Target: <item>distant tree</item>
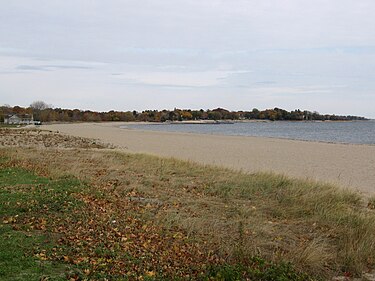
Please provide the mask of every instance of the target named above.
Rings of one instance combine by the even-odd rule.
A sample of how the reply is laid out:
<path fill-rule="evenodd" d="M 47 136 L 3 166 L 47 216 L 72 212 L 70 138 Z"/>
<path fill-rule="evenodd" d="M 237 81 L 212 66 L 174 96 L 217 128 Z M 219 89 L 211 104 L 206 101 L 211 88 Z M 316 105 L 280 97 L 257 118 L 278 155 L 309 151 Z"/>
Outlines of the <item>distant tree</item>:
<path fill-rule="evenodd" d="M 302 111 L 299 109 L 297 110 L 295 110 L 291 112 L 290 111 L 289 120 L 295 120 L 300 121 L 304 119 L 304 115 Z"/>
<path fill-rule="evenodd" d="M 7 114 L 8 115 L 12 114 L 12 107 L 8 104 L 4 104 L 4 105 L 0 107 L 0 109 L 4 120 L 4 118 Z"/>
<path fill-rule="evenodd" d="M 145 112 L 141 112 L 143 113 L 139 113 L 137 117 L 137 120 L 140 121 L 144 122 L 149 121 L 149 118 L 147 113 Z"/>
<path fill-rule="evenodd" d="M 344 116 L 327 114 L 323 115 L 316 111 L 302 111 L 298 109 L 290 112 L 280 108 L 267 109 L 261 111 L 255 108 L 251 111 L 231 111 L 221 108 L 202 110 L 204 109 L 196 110 L 184 109 L 164 110 L 160 111 L 156 110 L 146 110 L 141 113 L 136 111 L 131 112 L 119 111 L 97 112 L 88 110 L 84 111 L 77 109 L 72 110 L 70 109 L 52 108 L 52 106 L 42 101 L 35 101 L 27 108 L 16 106 L 12 107 L 9 105 L 0 106 L 0 122 L 3 121 L 5 116 L 13 114 L 34 114 L 34 120 L 45 122 L 57 121 L 74 122 L 85 121 L 89 122 L 108 121 L 139 121 L 156 122 L 191 120 L 206 120 L 233 119 L 231 120 L 244 119 L 284 120 L 293 120 L 297 121 L 306 120 L 363 120 L 367 120 L 366 118 L 357 116 Z"/>
<path fill-rule="evenodd" d="M 34 109 L 35 110 L 42 110 L 50 108 L 53 108 L 51 107 L 53 106 L 49 105 L 43 101 L 34 101 L 34 102 L 30 104 L 30 107 Z"/>
<path fill-rule="evenodd" d="M 7 109 L 3 106 L 1 107 L 0 108 L 0 123 L 3 123 L 4 122 L 5 114 L 6 116 L 5 110 Z"/>
<path fill-rule="evenodd" d="M 211 120 L 220 120 L 222 119 L 222 115 L 220 111 L 212 111 L 208 112 L 208 118 Z"/>
<path fill-rule="evenodd" d="M 324 116 L 319 114 L 319 112 L 315 111 L 312 113 L 312 119 L 315 120 L 324 120 Z"/>
<path fill-rule="evenodd" d="M 203 111 L 198 110 L 200 111 L 196 110 L 192 110 L 194 111 L 191 111 L 192 117 L 192 119 L 197 120 L 203 119 L 202 118 L 202 113 L 205 111 L 201 110 Z"/>
<path fill-rule="evenodd" d="M 14 106 L 12 110 L 12 113 L 17 114 L 25 114 L 26 110 L 25 108 L 18 106 Z"/>
<path fill-rule="evenodd" d="M 173 121 L 178 120 L 179 116 L 178 111 L 177 113 L 175 109 L 174 111 L 170 111 L 169 113 L 168 120 L 169 120 Z"/>
<path fill-rule="evenodd" d="M 182 120 L 192 120 L 193 118 L 193 117 L 192 113 L 186 110 L 183 110 L 180 114 Z"/>
<path fill-rule="evenodd" d="M 48 118 L 48 113 L 44 112 L 42 115 L 42 111 L 43 111 L 53 107 L 49 105 L 43 101 L 34 101 L 34 102 L 30 104 L 30 107 L 34 116 L 34 119 L 38 121 L 49 121 Z"/>
<path fill-rule="evenodd" d="M 72 121 L 82 121 L 83 112 L 82 111 L 78 109 L 74 109 L 71 114 L 72 114 Z"/>
<path fill-rule="evenodd" d="M 253 108 L 251 113 L 252 119 L 260 119 L 259 114 L 260 116 L 260 112 L 257 108 Z"/>

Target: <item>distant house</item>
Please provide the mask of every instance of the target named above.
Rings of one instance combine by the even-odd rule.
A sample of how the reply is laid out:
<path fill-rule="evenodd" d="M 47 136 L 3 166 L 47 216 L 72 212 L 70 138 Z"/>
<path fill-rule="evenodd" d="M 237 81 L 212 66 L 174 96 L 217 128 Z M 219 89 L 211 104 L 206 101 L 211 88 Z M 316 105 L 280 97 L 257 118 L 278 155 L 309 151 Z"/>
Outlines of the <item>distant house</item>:
<path fill-rule="evenodd" d="M 4 124 L 11 124 L 15 125 L 28 124 L 35 124 L 34 120 L 33 119 L 33 115 L 27 114 L 22 114 L 18 115 L 16 114 L 12 114 L 14 115 L 9 115 L 4 118 Z"/>

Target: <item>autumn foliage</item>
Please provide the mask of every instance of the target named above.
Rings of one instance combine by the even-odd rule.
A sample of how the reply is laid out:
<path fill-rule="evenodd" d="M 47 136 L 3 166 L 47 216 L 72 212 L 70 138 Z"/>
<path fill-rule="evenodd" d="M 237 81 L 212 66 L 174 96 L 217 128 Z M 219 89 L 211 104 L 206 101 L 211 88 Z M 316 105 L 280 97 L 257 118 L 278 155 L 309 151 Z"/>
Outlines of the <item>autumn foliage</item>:
<path fill-rule="evenodd" d="M 302 111 L 298 109 L 293 111 L 288 111 L 278 108 L 262 110 L 262 111 L 255 108 L 250 111 L 231 111 L 221 108 L 202 110 L 181 109 L 167 110 L 145 110 L 141 112 L 133 111 L 116 111 L 112 110 L 107 112 L 99 112 L 87 110 L 54 108 L 51 106 L 37 104 L 26 108 L 16 106 L 12 107 L 8 106 L 4 106 L 0 107 L 0 123 L 6 115 L 17 114 L 33 114 L 35 119 L 42 122 L 89 122 L 112 121 L 120 121 L 127 122 L 132 121 L 155 122 L 178 121 L 203 120 L 269 120 L 273 121 L 280 120 L 291 120 L 295 121 L 310 120 L 333 120 L 366 120 L 365 118 L 356 116 L 342 116 L 331 114 L 322 115 L 317 112 L 311 112 L 306 110 Z"/>

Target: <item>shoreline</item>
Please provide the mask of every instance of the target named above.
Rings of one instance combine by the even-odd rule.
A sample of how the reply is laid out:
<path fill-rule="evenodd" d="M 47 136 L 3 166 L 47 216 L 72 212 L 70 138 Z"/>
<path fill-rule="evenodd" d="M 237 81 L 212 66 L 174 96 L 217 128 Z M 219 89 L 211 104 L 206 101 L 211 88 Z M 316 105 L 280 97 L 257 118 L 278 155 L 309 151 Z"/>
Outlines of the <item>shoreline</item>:
<path fill-rule="evenodd" d="M 118 146 L 120 150 L 132 153 L 144 153 L 164 157 L 170 157 L 200 163 L 206 165 L 213 165 L 238 170 L 249 173 L 260 172 L 273 172 L 297 178 L 322 181 L 357 190 L 368 195 L 375 194 L 375 174 L 373 170 L 375 163 L 375 146 L 363 144 L 344 144 L 260 137 L 199 134 L 193 133 L 182 133 L 139 130 L 118 127 L 126 123 L 110 123 L 87 123 L 42 125 L 42 129 L 57 131 L 69 135 L 92 138 Z"/>

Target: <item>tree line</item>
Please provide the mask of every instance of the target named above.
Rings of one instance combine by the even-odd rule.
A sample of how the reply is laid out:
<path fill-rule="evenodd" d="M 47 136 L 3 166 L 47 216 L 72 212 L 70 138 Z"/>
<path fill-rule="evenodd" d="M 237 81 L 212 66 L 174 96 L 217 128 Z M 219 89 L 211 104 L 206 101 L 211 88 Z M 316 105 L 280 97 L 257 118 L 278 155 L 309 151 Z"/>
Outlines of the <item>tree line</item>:
<path fill-rule="evenodd" d="M 54 108 L 41 101 L 37 101 L 26 107 L 4 105 L 0 107 L 0 122 L 3 122 L 5 117 L 13 114 L 22 115 L 33 115 L 34 120 L 44 122 L 89 122 L 112 121 L 121 121 L 125 122 L 134 121 L 157 122 L 176 121 L 209 120 L 266 120 L 277 121 L 288 120 L 293 121 L 314 120 L 327 121 L 325 120 L 336 121 L 367 120 L 366 118 L 357 116 L 346 116 L 331 114 L 321 114 L 315 111 L 313 112 L 299 109 L 292 111 L 276 108 L 263 110 L 259 110 L 255 108 L 250 111 L 230 111 L 222 108 L 203 110 L 180 109 L 168 110 L 145 110 L 141 112 L 135 111 L 117 111 L 99 112 L 87 110 Z"/>

